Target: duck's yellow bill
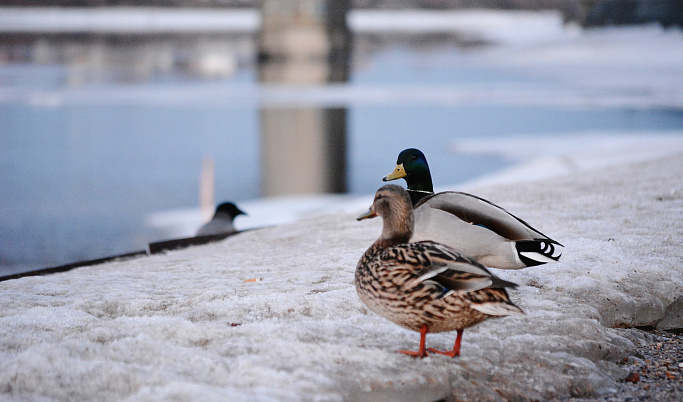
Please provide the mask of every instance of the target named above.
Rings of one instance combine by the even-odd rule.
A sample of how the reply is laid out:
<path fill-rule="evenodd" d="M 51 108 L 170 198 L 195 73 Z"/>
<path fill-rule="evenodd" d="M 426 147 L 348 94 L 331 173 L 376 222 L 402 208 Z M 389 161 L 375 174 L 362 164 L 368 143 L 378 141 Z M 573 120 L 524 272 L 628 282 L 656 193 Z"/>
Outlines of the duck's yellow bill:
<path fill-rule="evenodd" d="M 365 212 L 359 216 L 357 218 L 358 221 L 365 219 L 367 219 L 377 217 L 377 215 L 372 207 Z"/>
<path fill-rule="evenodd" d="M 403 164 L 398 164 L 392 172 L 384 177 L 383 177 L 382 181 L 390 181 L 400 179 L 405 177 L 406 175 L 405 168 L 404 170 Z"/>

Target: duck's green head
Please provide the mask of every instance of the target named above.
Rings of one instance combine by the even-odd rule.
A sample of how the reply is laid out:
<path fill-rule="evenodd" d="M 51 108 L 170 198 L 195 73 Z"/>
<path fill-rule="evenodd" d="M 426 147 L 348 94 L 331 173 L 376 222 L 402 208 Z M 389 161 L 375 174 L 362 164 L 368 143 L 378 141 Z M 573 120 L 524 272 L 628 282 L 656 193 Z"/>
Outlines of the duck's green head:
<path fill-rule="evenodd" d="M 398 156 L 395 169 L 389 174 L 384 177 L 382 181 L 389 181 L 403 178 L 405 179 L 409 190 L 416 190 L 420 191 L 433 192 L 433 186 L 429 168 L 425 155 L 419 150 L 412 147 L 401 152 Z"/>

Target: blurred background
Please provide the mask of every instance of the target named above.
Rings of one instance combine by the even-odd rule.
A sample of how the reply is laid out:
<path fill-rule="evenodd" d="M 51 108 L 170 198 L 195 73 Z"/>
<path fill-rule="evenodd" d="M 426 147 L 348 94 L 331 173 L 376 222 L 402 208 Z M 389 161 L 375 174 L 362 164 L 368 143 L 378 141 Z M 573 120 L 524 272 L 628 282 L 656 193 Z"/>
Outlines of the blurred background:
<path fill-rule="evenodd" d="M 0 1 L 0 275 L 145 249 L 148 242 L 193 235 L 193 230 L 210 217 L 215 203 L 232 200 L 248 212 L 262 200 L 283 200 L 283 205 L 295 205 L 297 197 L 324 194 L 368 195 L 382 185 L 381 178 L 393 169 L 399 151 L 417 146 L 427 154 L 436 186 L 456 186 L 532 159 L 597 151 L 607 155 L 625 140 L 667 149 L 668 140 L 683 138 L 683 0 L 240 0 L 138 1 L 114 0 Z M 236 227 L 270 223 L 267 219 L 249 221 L 239 217 Z"/>

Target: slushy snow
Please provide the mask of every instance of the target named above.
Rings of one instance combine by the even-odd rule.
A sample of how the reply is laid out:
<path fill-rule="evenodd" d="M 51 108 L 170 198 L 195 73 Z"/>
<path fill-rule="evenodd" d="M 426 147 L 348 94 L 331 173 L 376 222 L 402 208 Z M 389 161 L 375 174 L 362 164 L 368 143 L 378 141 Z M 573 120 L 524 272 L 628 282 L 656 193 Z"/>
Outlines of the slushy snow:
<path fill-rule="evenodd" d="M 419 360 L 394 352 L 418 347 L 419 334 L 401 328 L 368 311 L 358 300 L 353 284 L 354 267 L 362 254 L 380 233 L 381 220 L 356 222 L 357 213 L 339 212 L 280 226 L 241 233 L 218 243 L 136 259 L 110 263 L 42 277 L 29 277 L 0 283 L 0 398 L 103 400 L 222 400 L 226 398 L 253 400 L 434 400 L 447 397 L 460 400 L 541 399 L 608 394 L 625 375 L 617 364 L 646 339 L 628 327 L 666 325 L 683 328 L 682 319 L 666 309 L 683 296 L 683 258 L 680 254 L 683 201 L 683 153 L 661 159 L 612 167 L 537 181 L 479 188 L 474 192 L 511 210 L 566 246 L 561 262 L 515 271 L 495 270 L 498 275 L 521 285 L 510 296 L 527 314 L 488 321 L 465 331 L 461 358 L 434 356 Z M 451 348 L 455 333 L 428 334 L 428 347 Z"/>

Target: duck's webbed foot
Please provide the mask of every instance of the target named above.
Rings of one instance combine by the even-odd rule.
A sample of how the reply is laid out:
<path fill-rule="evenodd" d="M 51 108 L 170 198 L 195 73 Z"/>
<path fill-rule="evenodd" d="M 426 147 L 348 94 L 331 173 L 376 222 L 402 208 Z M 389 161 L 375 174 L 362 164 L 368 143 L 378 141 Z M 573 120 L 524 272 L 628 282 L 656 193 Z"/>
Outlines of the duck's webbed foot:
<path fill-rule="evenodd" d="M 450 351 L 445 351 L 437 350 L 433 348 L 429 348 L 428 351 L 434 353 L 447 356 L 452 357 L 452 358 L 460 355 L 459 351 L 452 350 Z"/>
<path fill-rule="evenodd" d="M 412 357 L 416 357 L 421 358 L 429 356 L 429 355 L 426 350 L 411 351 L 409 350 L 398 350 L 397 353 L 401 353 Z"/>
<path fill-rule="evenodd" d="M 462 339 L 463 331 L 464 330 L 461 329 L 457 330 L 457 337 L 454 346 L 453 350 L 449 351 L 442 351 L 431 348 L 428 349 L 429 351 L 434 353 L 443 355 L 448 356 L 452 358 L 458 356 L 460 356 L 460 348 Z"/>
<path fill-rule="evenodd" d="M 420 336 L 421 334 L 420 343 L 419 351 L 400 350 L 396 352 L 400 353 L 405 354 L 409 356 L 421 358 L 427 357 L 428 355 L 426 347 L 426 335 L 428 331 L 428 327 L 429 326 L 425 325 L 420 328 Z"/>

